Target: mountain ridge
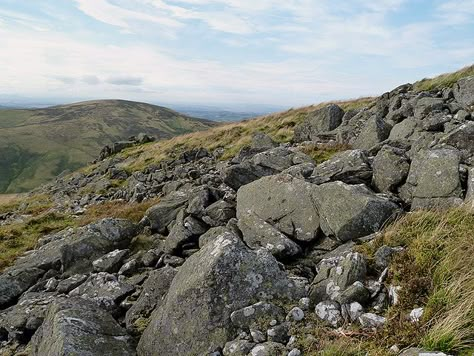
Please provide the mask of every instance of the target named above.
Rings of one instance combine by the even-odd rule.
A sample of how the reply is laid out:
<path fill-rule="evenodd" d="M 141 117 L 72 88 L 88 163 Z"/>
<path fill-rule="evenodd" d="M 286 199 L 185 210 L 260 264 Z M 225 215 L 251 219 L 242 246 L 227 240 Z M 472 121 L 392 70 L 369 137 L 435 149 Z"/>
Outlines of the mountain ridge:
<path fill-rule="evenodd" d="M 13 193 L 27 191 L 51 179 L 62 171 L 78 169 L 97 157 L 97 152 L 102 146 L 142 133 L 154 136 L 158 139 L 169 138 L 176 135 L 205 129 L 217 125 L 212 121 L 194 118 L 161 106 L 125 100 L 111 99 L 88 101 L 36 109 L 0 109 L 0 139 L 1 165 L 8 168 L 0 171 L 0 192 Z"/>

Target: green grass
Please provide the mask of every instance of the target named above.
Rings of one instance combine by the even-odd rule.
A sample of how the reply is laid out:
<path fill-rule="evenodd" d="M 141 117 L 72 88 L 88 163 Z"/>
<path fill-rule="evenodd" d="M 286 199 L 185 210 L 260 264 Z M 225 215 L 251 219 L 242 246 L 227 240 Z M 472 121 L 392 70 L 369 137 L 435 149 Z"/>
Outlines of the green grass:
<path fill-rule="evenodd" d="M 231 123 L 207 130 L 176 137 L 149 145 L 145 148 L 141 147 L 129 148 L 120 155 L 125 158 L 131 158 L 132 162 L 125 169 L 130 171 L 141 170 L 151 164 L 156 164 L 164 160 L 177 158 L 182 153 L 187 150 L 202 147 L 212 151 L 218 148 L 224 149 L 223 160 L 233 157 L 242 148 L 251 144 L 252 136 L 258 132 L 264 132 L 278 142 L 290 142 L 294 134 L 294 127 L 305 119 L 308 113 L 324 106 L 329 103 L 321 103 L 321 104 L 290 110 L 236 123 Z M 359 99 L 336 102 L 345 110 L 365 107 L 373 102 L 373 98 L 361 98 Z"/>
<path fill-rule="evenodd" d="M 360 250 L 370 257 L 382 245 L 405 247 L 405 251 L 396 256 L 391 266 L 389 282 L 402 287 L 400 294 L 400 303 L 388 311 L 388 322 L 380 340 L 386 344 L 395 343 L 406 345 L 414 344 L 433 350 L 470 355 L 474 350 L 474 237 L 474 213 L 466 207 L 451 209 L 445 212 L 425 211 L 410 213 L 388 228 L 384 235 L 370 245 L 363 246 Z M 406 318 L 408 312 L 417 307 L 426 307 L 423 319 L 419 325 L 410 323 Z"/>
<path fill-rule="evenodd" d="M 5 168 L 0 171 L 0 193 L 9 193 L 26 192 L 48 181 L 65 170 L 72 171 L 84 166 L 99 156 L 100 151 L 103 146 L 142 132 L 161 138 L 167 138 L 209 128 L 217 124 L 204 120 L 191 118 L 168 109 L 148 104 L 115 100 L 106 100 L 80 103 L 43 109 L 23 110 L 0 110 L 0 165 Z"/>
<path fill-rule="evenodd" d="M 444 88 L 451 87 L 460 79 L 470 76 L 474 76 L 474 65 L 471 65 L 455 72 L 443 74 L 439 76 L 432 78 L 426 78 L 419 81 L 414 84 L 414 89 L 417 91 L 427 91 Z"/>

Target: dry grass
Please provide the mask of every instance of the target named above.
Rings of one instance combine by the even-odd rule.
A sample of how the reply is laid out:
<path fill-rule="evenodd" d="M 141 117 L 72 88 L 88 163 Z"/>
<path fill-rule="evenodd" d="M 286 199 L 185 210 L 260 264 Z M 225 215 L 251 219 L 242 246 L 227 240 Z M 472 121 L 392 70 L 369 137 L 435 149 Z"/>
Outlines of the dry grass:
<path fill-rule="evenodd" d="M 417 91 L 427 91 L 431 90 L 444 88 L 448 87 L 452 87 L 459 79 L 470 76 L 474 75 L 474 64 L 461 69 L 455 72 L 443 74 L 433 78 L 426 78 L 422 80 L 415 83 L 413 88 Z"/>
<path fill-rule="evenodd" d="M 451 209 L 445 212 L 431 211 L 421 211 L 408 214 L 388 229 L 382 237 L 369 246 L 365 246 L 365 251 L 370 257 L 378 247 L 385 245 L 406 247 L 405 252 L 396 256 L 391 266 L 390 281 L 394 284 L 401 286 L 400 303 L 389 310 L 388 317 L 389 321 L 380 341 L 388 344 L 396 342 L 403 345 L 417 344 L 432 350 L 437 350 L 450 353 L 471 354 L 474 350 L 474 237 L 474 212 L 465 207 Z M 412 308 L 425 306 L 425 314 L 420 324 L 413 324 L 407 321 L 407 314 Z"/>
<path fill-rule="evenodd" d="M 312 145 L 307 145 L 303 147 L 301 151 L 308 155 L 318 164 L 328 160 L 332 158 L 336 154 L 351 149 L 350 145 L 344 144 L 310 144 Z"/>
<path fill-rule="evenodd" d="M 155 198 L 139 203 L 125 203 L 122 201 L 110 201 L 88 207 L 84 215 L 79 219 L 78 224 L 80 226 L 86 225 L 107 217 L 127 219 L 136 223 L 138 223 L 143 217 L 147 209 L 159 202 L 159 198 Z"/>
<path fill-rule="evenodd" d="M 120 155 L 132 158 L 131 162 L 126 168 L 131 171 L 140 170 L 148 165 L 158 163 L 164 160 L 177 157 L 184 151 L 199 147 L 203 147 L 211 151 L 217 148 L 224 148 L 224 154 L 222 159 L 227 159 L 237 154 L 240 149 L 251 144 L 252 136 L 257 132 L 265 132 L 277 142 L 288 142 L 292 140 L 295 126 L 303 121 L 308 113 L 329 104 L 323 103 L 316 105 L 286 111 L 236 123 L 230 123 L 209 130 L 189 134 L 158 142 L 151 145 L 137 147 L 126 150 Z M 337 102 L 343 109 L 347 110 L 365 107 L 373 103 L 373 98 L 361 98 L 354 100 Z"/>

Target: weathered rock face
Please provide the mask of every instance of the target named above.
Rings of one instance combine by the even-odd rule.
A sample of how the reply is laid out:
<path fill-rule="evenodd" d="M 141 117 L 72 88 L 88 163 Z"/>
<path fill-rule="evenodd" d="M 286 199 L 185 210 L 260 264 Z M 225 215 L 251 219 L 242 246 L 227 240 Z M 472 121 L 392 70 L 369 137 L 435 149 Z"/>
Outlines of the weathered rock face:
<path fill-rule="evenodd" d="M 459 80 L 454 87 L 454 96 L 457 101 L 463 105 L 468 107 L 474 105 L 474 76 L 470 76 L 472 77 L 464 78 Z"/>
<path fill-rule="evenodd" d="M 46 271 L 36 268 L 26 268 L 24 269 L 16 269 L 4 274 L 0 276 L 0 309 L 3 309 L 14 303 L 19 296 L 29 288 L 34 285 L 37 281 Z"/>
<path fill-rule="evenodd" d="M 362 185 L 350 185 L 340 182 L 331 182 L 319 186 L 315 193 L 315 199 L 320 216 L 321 228 L 327 236 L 332 236 L 341 241 L 346 241 L 365 236 L 380 230 L 385 223 L 391 219 L 395 218 L 401 211 L 397 205 L 386 198 L 378 196 Z"/>
<path fill-rule="evenodd" d="M 316 184 L 320 184 L 332 181 L 342 181 L 348 184 L 361 184 L 370 182 L 372 175 L 372 168 L 371 168 L 367 152 L 362 150 L 349 150 L 337 154 L 329 160 L 318 165 L 314 170 L 309 180 Z"/>
<path fill-rule="evenodd" d="M 398 187 L 403 184 L 407 176 L 410 168 L 410 164 L 403 150 L 388 146 L 384 146 L 378 153 L 375 158 L 373 164 L 374 175 L 373 176 L 373 184 L 376 189 L 381 192 L 395 192 Z"/>
<path fill-rule="evenodd" d="M 391 132 L 392 126 L 386 122 L 381 118 L 377 116 L 373 116 L 366 122 L 362 130 L 356 139 L 352 142 L 352 146 L 355 148 L 368 150 L 388 138 Z"/>
<path fill-rule="evenodd" d="M 125 330 L 120 327 L 112 317 L 94 304 L 81 299 L 74 298 L 53 303 L 49 309 L 43 324 L 34 336 L 31 343 L 32 347 L 32 355 L 37 356 L 49 355 L 54 356 L 71 355 L 130 356 L 136 354 L 133 345 L 131 337 L 126 334 Z"/>
<path fill-rule="evenodd" d="M 314 140 L 319 134 L 336 129 L 341 124 L 344 112 L 339 106 L 332 104 L 308 114 L 307 118 L 299 125 L 295 129 L 295 134 L 294 138 L 295 142 L 301 142 Z"/>
<path fill-rule="evenodd" d="M 415 158 L 411 166 L 407 181 L 403 187 L 401 192 L 404 199 L 408 202 L 412 202 L 412 209 L 439 207 L 445 207 L 462 203 L 462 190 L 459 171 L 460 155 L 458 151 L 446 149 L 436 149 L 438 150 L 421 151 Z"/>
<path fill-rule="evenodd" d="M 313 191 L 317 188 L 314 185 L 288 175 L 278 175 L 263 178 L 251 184 L 246 185 L 239 190 L 237 196 L 237 217 L 240 218 L 250 212 L 254 213 L 259 218 L 272 224 L 280 231 L 287 235 L 301 241 L 310 241 L 316 238 L 319 228 L 319 217 L 316 205 L 312 198 Z"/>
<path fill-rule="evenodd" d="M 138 355 L 175 354 L 197 355 L 215 351 L 235 336 L 235 331 L 230 322 L 230 313 L 262 299 L 276 298 L 277 299 L 294 298 L 299 292 L 295 286 L 285 275 L 271 255 L 262 251 L 254 252 L 250 250 L 232 233 L 224 233 L 215 240 L 207 244 L 197 253 L 189 258 L 177 274 L 161 307 L 153 314 L 151 322 L 141 338 L 138 349 Z"/>

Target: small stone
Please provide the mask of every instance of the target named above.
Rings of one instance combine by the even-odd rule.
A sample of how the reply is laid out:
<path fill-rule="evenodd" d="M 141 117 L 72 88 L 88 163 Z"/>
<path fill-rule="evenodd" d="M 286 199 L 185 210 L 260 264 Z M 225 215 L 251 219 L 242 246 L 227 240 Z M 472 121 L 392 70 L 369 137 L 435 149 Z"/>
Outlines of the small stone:
<path fill-rule="evenodd" d="M 293 349 L 289 352 L 287 356 L 299 356 L 301 355 L 301 351 L 299 349 L 295 348 L 296 349 Z"/>
<path fill-rule="evenodd" d="M 301 308 L 297 307 L 295 307 L 291 309 L 286 318 L 286 320 L 291 321 L 295 321 L 297 322 L 303 320 L 305 316 L 304 312 Z"/>
<path fill-rule="evenodd" d="M 323 320 L 326 321 L 334 327 L 337 327 L 341 325 L 343 321 L 340 309 L 339 303 L 332 301 L 324 301 L 317 304 L 315 308 L 315 311 L 318 317 Z"/>
<path fill-rule="evenodd" d="M 250 330 L 250 332 L 252 339 L 255 343 L 262 343 L 266 341 L 266 337 L 264 333 L 258 330 Z"/>
<path fill-rule="evenodd" d="M 121 275 L 130 276 L 137 272 L 138 271 L 139 265 L 136 259 L 132 259 L 121 267 L 118 273 Z"/>
<path fill-rule="evenodd" d="M 267 337 L 268 341 L 277 342 L 277 343 L 286 344 L 289 340 L 289 330 L 290 326 L 289 323 L 282 323 L 282 324 L 275 326 L 268 330 L 267 331 Z"/>
<path fill-rule="evenodd" d="M 386 321 L 386 318 L 377 315 L 372 313 L 364 313 L 359 317 L 359 321 L 362 327 L 367 328 L 378 328 L 384 325 Z"/>
<path fill-rule="evenodd" d="M 394 345 L 390 347 L 389 351 L 395 354 L 399 354 L 400 350 L 400 348 L 396 345 Z"/>
<path fill-rule="evenodd" d="M 415 323 L 420 321 L 422 317 L 424 312 L 424 308 L 415 308 L 417 309 L 413 309 L 410 313 L 410 320 L 414 323 Z"/>
<path fill-rule="evenodd" d="M 300 308 L 304 311 L 305 311 L 309 310 L 310 306 L 310 298 L 305 297 L 300 299 L 298 304 Z"/>

